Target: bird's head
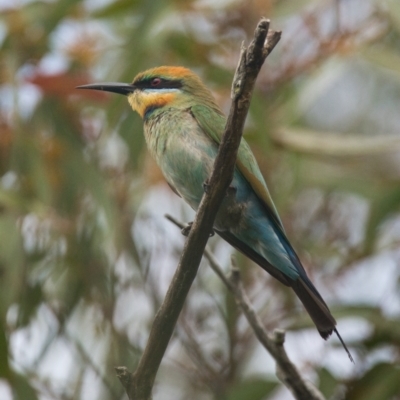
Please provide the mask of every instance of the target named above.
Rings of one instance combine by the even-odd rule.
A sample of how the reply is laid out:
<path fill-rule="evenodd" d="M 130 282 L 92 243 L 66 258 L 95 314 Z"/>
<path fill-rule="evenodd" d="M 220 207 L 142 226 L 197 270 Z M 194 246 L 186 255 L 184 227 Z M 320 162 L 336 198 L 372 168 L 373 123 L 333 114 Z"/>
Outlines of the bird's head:
<path fill-rule="evenodd" d="M 106 91 L 127 95 L 130 106 L 144 118 L 148 117 L 155 110 L 159 110 L 163 108 L 188 108 L 193 105 L 198 104 L 203 104 L 218 110 L 218 108 L 211 93 L 203 84 L 198 76 L 188 69 L 183 67 L 163 66 L 147 70 L 138 74 L 131 84 L 117 83 L 90 84 L 77 87 L 83 89 L 90 89 Z"/>

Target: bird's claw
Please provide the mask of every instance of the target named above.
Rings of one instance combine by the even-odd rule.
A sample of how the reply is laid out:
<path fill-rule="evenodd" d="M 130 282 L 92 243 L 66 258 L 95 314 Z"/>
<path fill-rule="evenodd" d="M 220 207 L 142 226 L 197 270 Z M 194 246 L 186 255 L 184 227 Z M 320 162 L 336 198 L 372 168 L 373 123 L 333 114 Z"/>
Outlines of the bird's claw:
<path fill-rule="evenodd" d="M 182 235 L 187 236 L 188 236 L 192 227 L 193 223 L 194 222 L 189 222 L 185 227 L 181 229 L 181 231 Z M 209 235 L 209 237 L 213 237 L 215 235 L 215 231 L 212 229 Z"/>
<path fill-rule="evenodd" d="M 234 186 L 230 185 L 227 190 L 226 196 L 235 196 L 237 191 L 237 188 Z"/>
<path fill-rule="evenodd" d="M 203 184 L 203 189 L 205 193 L 208 193 L 209 189 L 209 183 L 208 178 Z"/>
<path fill-rule="evenodd" d="M 236 195 L 237 189 L 235 186 L 230 185 L 227 190 L 226 196 L 234 196 Z M 209 191 L 209 180 L 207 179 L 203 184 L 203 189 L 205 193 L 208 193 Z"/>
<path fill-rule="evenodd" d="M 189 222 L 185 227 L 181 229 L 181 231 L 182 235 L 187 236 L 189 235 L 193 222 Z"/>

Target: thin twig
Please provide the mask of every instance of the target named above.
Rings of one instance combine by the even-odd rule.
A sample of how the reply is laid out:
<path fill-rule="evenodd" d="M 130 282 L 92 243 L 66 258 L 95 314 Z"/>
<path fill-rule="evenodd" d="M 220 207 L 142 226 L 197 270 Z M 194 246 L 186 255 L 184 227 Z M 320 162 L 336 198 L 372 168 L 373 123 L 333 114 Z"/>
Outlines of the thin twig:
<path fill-rule="evenodd" d="M 251 304 L 243 288 L 240 278 L 240 273 L 237 268 L 233 268 L 231 276 L 229 280 L 233 288 L 232 292 L 234 295 L 236 303 L 243 312 L 252 328 L 256 336 L 260 342 L 272 356 L 276 362 L 276 368 L 278 377 L 292 393 L 297 400 L 324 400 L 324 397 L 313 385 L 302 378 L 296 367 L 290 360 L 284 348 L 285 332 L 282 330 L 275 330 L 272 336 L 268 334 L 265 330 L 261 320 L 256 313 Z"/>
<path fill-rule="evenodd" d="M 224 274 L 223 270 L 207 247 L 204 251 L 204 255 L 213 270 L 218 276 L 233 295 L 238 306 L 242 311 L 253 330 L 257 338 L 274 359 L 276 363 L 276 371 L 277 376 L 281 381 L 292 393 L 297 400 L 326 400 L 320 392 L 312 383 L 303 379 L 296 367 L 290 360 L 284 348 L 285 332 L 282 330 L 275 330 L 273 335 L 268 334 L 264 327 L 262 322 L 252 306 L 250 301 L 244 290 L 241 282 L 239 270 L 235 267 L 232 268 L 232 272 L 230 278 Z M 166 218 L 182 229 L 184 225 L 173 217 L 166 214 Z"/>
<path fill-rule="evenodd" d="M 86 364 L 90 366 L 90 367 L 101 380 L 104 386 L 108 389 L 109 393 L 113 398 L 117 398 L 120 394 L 115 391 L 110 381 L 109 380 L 107 375 L 103 374 L 98 365 L 92 359 L 90 355 L 86 350 L 81 342 L 76 338 L 72 335 L 64 331 L 64 334 L 67 339 L 74 344 L 82 359 Z"/>
<path fill-rule="evenodd" d="M 154 319 L 147 344 L 136 370 L 133 374 L 129 374 L 126 370 L 119 367 L 118 372 L 122 374 L 120 378 L 131 400 L 150 400 L 156 375 L 188 293 L 195 277 L 220 204 L 232 179 L 243 128 L 256 78 L 265 59 L 279 41 L 280 32 L 271 32 L 266 42 L 269 26 L 269 20 L 262 19 L 257 26 L 253 40 L 247 48 L 242 47 L 239 65 L 234 77 L 232 103 L 224 133 L 214 165 L 213 172 L 208 182 L 208 190 L 204 194 L 188 237 L 176 271 L 164 300 Z"/>

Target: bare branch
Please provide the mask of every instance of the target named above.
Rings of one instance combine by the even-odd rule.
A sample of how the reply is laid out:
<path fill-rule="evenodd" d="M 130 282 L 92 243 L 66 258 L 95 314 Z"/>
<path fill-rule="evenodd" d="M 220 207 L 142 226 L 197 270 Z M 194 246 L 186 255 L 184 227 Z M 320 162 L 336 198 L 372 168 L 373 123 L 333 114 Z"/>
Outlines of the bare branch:
<path fill-rule="evenodd" d="M 304 380 L 295 366 L 290 360 L 284 348 L 285 332 L 281 330 L 275 330 L 273 335 L 269 335 L 264 328 L 262 321 L 256 313 L 250 302 L 244 290 L 241 282 L 239 270 L 235 267 L 232 268 L 232 272 L 230 278 L 226 277 L 222 269 L 210 251 L 206 247 L 204 254 L 213 270 L 223 282 L 228 289 L 233 294 L 238 307 L 241 309 L 253 330 L 257 338 L 274 359 L 276 363 L 276 371 L 277 376 L 281 381 L 292 393 L 297 400 L 326 400 L 316 387 L 309 382 Z M 166 214 L 166 218 L 182 229 L 184 225 L 171 216 Z"/>
<path fill-rule="evenodd" d="M 266 332 L 260 319 L 253 308 L 243 288 L 240 278 L 240 273 L 238 269 L 233 267 L 231 276 L 229 280 L 231 284 L 231 290 L 239 307 L 244 313 L 256 336 L 260 342 L 272 356 L 276 362 L 276 368 L 278 377 L 292 393 L 297 400 L 324 400 L 324 396 L 310 383 L 305 381 L 301 376 L 294 364 L 290 360 L 284 348 L 285 332 L 281 330 L 275 330 L 273 335 L 271 336 Z"/>
<path fill-rule="evenodd" d="M 149 400 L 156 375 L 188 293 L 195 277 L 219 207 L 229 185 L 232 180 L 236 158 L 251 97 L 257 75 L 267 56 L 272 50 L 280 38 L 280 32 L 270 32 L 266 42 L 269 26 L 269 20 L 261 19 L 255 31 L 254 38 L 246 50 L 242 48 L 239 65 L 234 77 L 232 103 L 224 133 L 214 165 L 213 173 L 208 181 L 208 191 L 204 194 L 186 242 L 176 271 L 164 300 L 154 319 L 147 344 L 136 370 L 131 376 L 132 379 L 125 379 L 127 374 L 123 374 L 123 383 L 131 400 Z"/>

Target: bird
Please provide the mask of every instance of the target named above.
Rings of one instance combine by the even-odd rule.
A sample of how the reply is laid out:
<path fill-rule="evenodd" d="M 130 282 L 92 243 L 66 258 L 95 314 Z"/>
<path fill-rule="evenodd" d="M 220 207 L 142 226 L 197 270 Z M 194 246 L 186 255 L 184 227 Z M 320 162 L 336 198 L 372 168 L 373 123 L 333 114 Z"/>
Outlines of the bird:
<path fill-rule="evenodd" d="M 182 66 L 161 66 L 149 69 L 136 75 L 131 83 L 99 83 L 83 85 L 76 88 L 105 91 L 125 95 L 132 109 L 142 117 L 146 144 L 172 190 L 196 211 L 203 195 L 207 181 L 211 174 L 226 123 L 226 117 L 218 105 L 212 93 L 203 83 L 197 74 Z M 239 148 L 233 178 L 216 216 L 213 230 L 227 242 L 245 255 L 283 284 L 292 288 L 306 309 L 321 336 L 325 341 L 334 331 L 352 362 L 353 358 L 336 327 L 336 322 L 326 303 L 308 276 L 298 256 L 287 238 L 283 225 L 256 160 L 246 140 L 242 138 Z"/>

